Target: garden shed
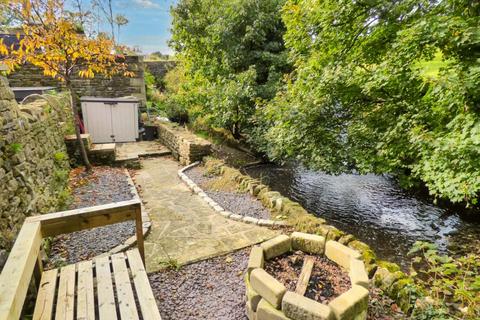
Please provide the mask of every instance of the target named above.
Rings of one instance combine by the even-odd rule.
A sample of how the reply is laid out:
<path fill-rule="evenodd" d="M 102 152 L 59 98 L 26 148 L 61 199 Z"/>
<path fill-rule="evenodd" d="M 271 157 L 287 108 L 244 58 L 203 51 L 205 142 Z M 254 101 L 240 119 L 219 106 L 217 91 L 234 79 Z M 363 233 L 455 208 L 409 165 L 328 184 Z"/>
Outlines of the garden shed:
<path fill-rule="evenodd" d="M 81 97 L 81 104 L 86 133 L 90 133 L 93 143 L 132 142 L 139 138 L 139 117 L 138 113 L 140 100 L 134 97 L 114 98 L 86 97 Z"/>

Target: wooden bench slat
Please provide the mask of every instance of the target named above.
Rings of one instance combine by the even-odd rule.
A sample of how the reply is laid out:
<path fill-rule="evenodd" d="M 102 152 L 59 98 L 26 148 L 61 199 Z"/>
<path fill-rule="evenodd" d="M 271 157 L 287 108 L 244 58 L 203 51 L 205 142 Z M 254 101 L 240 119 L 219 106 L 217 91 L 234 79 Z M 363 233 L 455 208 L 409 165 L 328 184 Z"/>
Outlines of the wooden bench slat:
<path fill-rule="evenodd" d="M 77 320 L 94 320 L 95 318 L 94 286 L 93 285 L 93 266 L 92 261 L 85 261 L 77 264 L 78 276 L 77 301 Z"/>
<path fill-rule="evenodd" d="M 154 296 L 139 252 L 137 249 L 134 249 L 126 252 L 129 264 L 137 294 L 138 300 L 140 304 L 143 319 L 156 320 L 161 320 L 161 316 Z"/>
<path fill-rule="evenodd" d="M 55 315 L 55 319 L 60 320 L 74 320 L 74 309 L 75 287 L 76 266 L 73 264 L 61 268 L 60 272 L 59 289 L 58 288 L 57 302 Z"/>
<path fill-rule="evenodd" d="M 54 304 L 56 295 L 56 288 L 58 273 L 58 269 L 54 269 L 47 271 L 43 272 L 38 292 L 33 316 L 33 320 L 48 320 L 52 319 L 53 309 Z"/>
<path fill-rule="evenodd" d="M 99 315 L 100 319 L 117 319 L 117 314 L 115 305 L 115 301 L 113 288 L 112 277 L 110 270 L 110 263 L 108 255 L 107 257 L 102 257 L 95 260 L 95 265 L 97 285 L 97 289 L 98 305 Z"/>
<path fill-rule="evenodd" d="M 114 273 L 115 283 L 120 314 L 122 320 L 139 319 L 137 311 L 132 287 L 126 263 L 125 257 L 126 256 L 122 253 L 112 255 L 112 262 Z"/>

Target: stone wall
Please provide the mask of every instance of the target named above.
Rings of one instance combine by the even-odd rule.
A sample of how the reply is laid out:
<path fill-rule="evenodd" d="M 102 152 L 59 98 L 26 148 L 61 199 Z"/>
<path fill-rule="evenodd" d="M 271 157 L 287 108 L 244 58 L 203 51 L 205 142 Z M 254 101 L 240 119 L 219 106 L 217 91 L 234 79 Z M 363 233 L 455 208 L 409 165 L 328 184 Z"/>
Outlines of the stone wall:
<path fill-rule="evenodd" d="M 161 122 L 159 120 L 156 124 L 158 127 L 158 131 L 159 141 L 171 150 L 173 156 L 183 165 L 187 165 L 200 160 L 205 156 L 211 154 L 211 143 L 197 136 L 176 124 L 168 122 Z"/>
<path fill-rule="evenodd" d="M 162 79 L 166 74 L 169 71 L 175 67 L 177 63 L 176 61 L 145 61 L 145 68 L 157 79 Z"/>
<path fill-rule="evenodd" d="M 115 76 L 110 79 L 100 75 L 95 76 L 93 79 L 86 79 L 77 77 L 72 81 L 76 92 L 79 97 L 84 96 L 111 97 L 135 96 L 140 99 L 144 106 L 146 102 L 146 98 L 144 78 L 144 68 L 143 57 L 139 56 L 127 56 L 126 61 L 129 70 L 134 72 L 135 76 L 130 78 L 119 75 Z M 19 87 L 52 86 L 61 87 L 62 83 L 44 75 L 41 69 L 30 64 L 26 64 L 14 72 L 8 75 L 9 82 L 11 87 Z"/>
<path fill-rule="evenodd" d="M 69 172 L 69 163 L 63 139 L 67 121 L 71 120 L 68 108 L 69 97 L 66 95 L 44 96 L 32 100 L 27 104 L 21 105 L 17 104 L 5 78 L 0 76 L 0 227 L 0 256 L 5 255 L 6 251 L 10 248 L 26 216 L 56 211 L 69 194 L 64 192 Z M 0 269 L 2 263 L 0 258 Z"/>

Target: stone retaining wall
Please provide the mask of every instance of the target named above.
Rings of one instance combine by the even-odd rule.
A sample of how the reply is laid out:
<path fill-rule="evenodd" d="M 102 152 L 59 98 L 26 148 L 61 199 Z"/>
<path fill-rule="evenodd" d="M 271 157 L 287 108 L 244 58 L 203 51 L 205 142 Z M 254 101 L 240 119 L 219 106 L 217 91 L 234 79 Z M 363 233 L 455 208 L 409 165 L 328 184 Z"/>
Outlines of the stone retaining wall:
<path fill-rule="evenodd" d="M 94 165 L 110 165 L 114 164 L 115 160 L 116 143 L 102 144 L 93 144 L 91 138 L 90 134 L 81 134 L 82 140 L 86 150 L 88 158 L 90 163 Z M 84 164 L 77 141 L 76 135 L 66 135 L 64 139 L 70 161 L 71 167 L 81 166 Z"/>
<path fill-rule="evenodd" d="M 169 71 L 173 69 L 177 65 L 177 61 L 145 61 L 145 68 L 158 80 L 163 79 L 167 73 Z"/>
<path fill-rule="evenodd" d="M 66 148 L 63 141 L 64 131 L 71 119 L 69 109 L 69 99 L 68 95 L 44 96 L 24 105 L 17 104 L 5 78 L 0 76 L 0 186 L 0 251 L 9 249 L 25 218 L 31 215 L 56 211 L 68 195 L 65 190 L 69 172 L 69 163 Z"/>
<path fill-rule="evenodd" d="M 317 235 L 294 232 L 291 236 L 281 235 L 252 248 L 245 277 L 246 291 L 246 314 L 249 320 L 293 319 L 306 320 L 312 319 L 337 320 L 365 320 L 367 316 L 369 289 L 368 277 L 360 253 L 332 240 L 326 241 L 325 237 Z M 299 294 L 287 290 L 285 286 L 264 270 L 264 261 L 295 250 L 299 250 L 311 254 L 323 256 L 334 262 L 349 273 L 351 288 L 347 291 L 326 304 L 321 303 Z"/>
<path fill-rule="evenodd" d="M 158 128 L 159 141 L 171 150 L 173 156 L 183 165 L 188 165 L 196 161 L 202 160 L 203 157 L 209 155 L 211 152 L 211 143 L 206 140 L 199 137 L 174 123 L 158 121 L 155 124 Z"/>
<path fill-rule="evenodd" d="M 97 75 L 91 79 L 87 79 L 76 76 L 72 82 L 75 91 L 79 97 L 84 96 L 108 97 L 110 98 L 128 96 L 134 96 L 140 99 L 144 106 L 146 103 L 146 98 L 144 78 L 144 68 L 143 57 L 139 56 L 126 56 L 126 62 L 128 66 L 128 70 L 134 72 L 135 76 L 131 78 L 121 75 L 117 75 L 111 78 L 111 79 L 101 75 Z M 63 87 L 62 83 L 44 75 L 41 69 L 30 64 L 26 64 L 7 76 L 11 87 L 25 87 L 46 86 Z"/>
<path fill-rule="evenodd" d="M 374 285 L 380 288 L 390 297 L 395 300 L 402 310 L 407 313 L 409 312 L 413 302 L 410 292 L 412 281 L 406 274 L 402 272 L 397 264 L 377 259 L 376 255 L 369 245 L 356 239 L 354 235 L 348 234 L 331 225 L 324 219 L 315 216 L 303 208 L 300 204 L 282 196 L 279 192 L 273 191 L 267 186 L 263 184 L 259 180 L 255 179 L 221 163 L 214 171 L 233 177 L 240 187 L 254 195 L 268 208 L 272 211 L 272 216 L 286 222 L 296 230 L 319 235 L 324 237 L 328 240 L 334 240 L 341 244 L 358 251 L 361 255 L 361 259 L 365 264 L 369 279 L 372 279 Z"/>

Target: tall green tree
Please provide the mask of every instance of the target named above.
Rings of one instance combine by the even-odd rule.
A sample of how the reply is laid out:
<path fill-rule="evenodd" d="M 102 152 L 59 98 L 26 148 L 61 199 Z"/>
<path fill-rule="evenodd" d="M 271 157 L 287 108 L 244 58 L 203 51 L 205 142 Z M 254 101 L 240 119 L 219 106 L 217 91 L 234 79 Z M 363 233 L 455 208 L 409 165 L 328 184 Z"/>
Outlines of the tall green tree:
<path fill-rule="evenodd" d="M 255 112 L 256 100 L 269 99 L 276 94 L 282 75 L 290 70 L 283 42 L 284 26 L 279 12 L 285 1 L 281 0 L 181 0 L 172 11 L 173 21 L 171 45 L 177 53 L 185 69 L 187 77 L 187 84 L 191 89 L 188 94 L 196 94 L 197 99 L 188 99 L 192 116 L 201 116 L 212 126 L 228 129 L 237 140 L 252 127 L 251 119 Z"/>
<path fill-rule="evenodd" d="M 272 125 L 265 134 L 269 143 L 265 149 L 272 159 L 296 158 L 313 167 L 335 173 L 356 170 L 361 172 L 390 173 L 399 176 L 402 183 L 409 187 L 422 180 L 434 196 L 458 202 L 477 203 L 480 187 L 480 7 L 479 1 L 455 0 L 432 1 L 402 0 L 393 1 L 385 0 L 353 1 L 343 0 L 289 0 L 283 8 L 283 18 L 287 29 L 285 41 L 295 68 L 286 86 L 270 103 L 262 117 Z"/>

